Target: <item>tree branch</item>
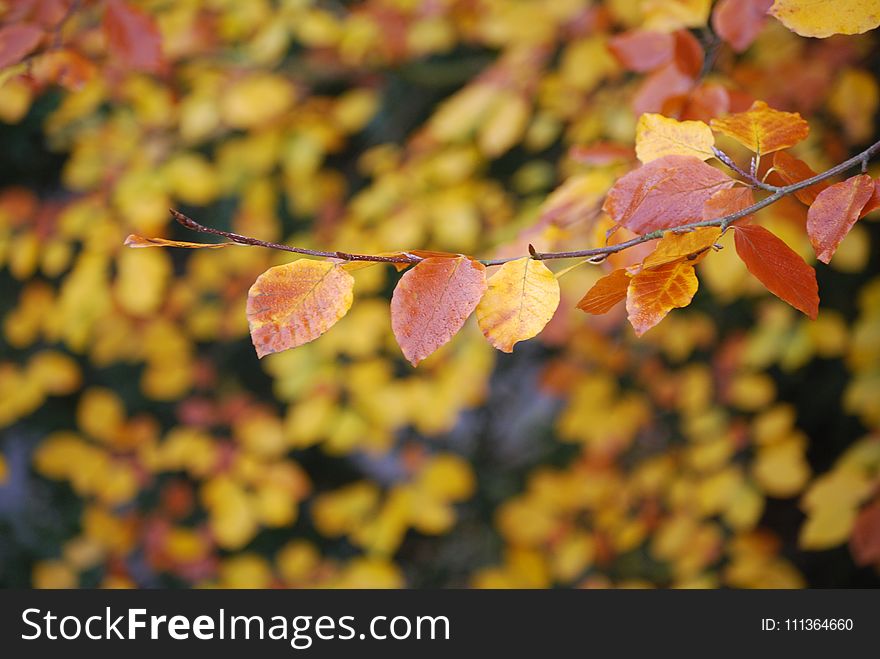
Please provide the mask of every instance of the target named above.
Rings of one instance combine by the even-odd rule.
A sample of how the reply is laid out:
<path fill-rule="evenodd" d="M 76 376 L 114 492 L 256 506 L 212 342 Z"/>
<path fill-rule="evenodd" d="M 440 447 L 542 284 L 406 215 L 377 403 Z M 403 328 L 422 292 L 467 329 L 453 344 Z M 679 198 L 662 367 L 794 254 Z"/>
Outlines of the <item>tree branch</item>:
<path fill-rule="evenodd" d="M 547 260 L 581 258 L 602 262 L 598 257 L 604 257 L 664 236 L 668 233 L 679 233 L 705 227 L 720 227 L 723 232 L 733 223 L 756 212 L 797 191 L 845 172 L 858 165 L 864 172 L 868 163 L 880 150 L 880 140 L 857 155 L 825 171 L 807 179 L 782 187 L 768 185 L 741 169 L 725 153 L 715 149 L 715 155 L 726 165 L 735 171 L 754 187 L 773 193 L 746 208 L 722 217 L 694 222 L 658 230 L 618 244 L 589 249 L 561 252 L 537 252 L 530 246 L 530 258 L 537 260 Z M 423 260 L 420 256 L 406 252 L 393 255 L 375 255 L 306 249 L 261 240 L 205 226 L 173 208 L 171 212 L 177 222 L 190 230 L 221 236 L 239 244 L 270 248 L 314 257 L 338 259 L 345 261 L 358 261 L 415 264 Z M 485 266 L 497 266 L 523 257 L 523 256 L 480 260 Z"/>

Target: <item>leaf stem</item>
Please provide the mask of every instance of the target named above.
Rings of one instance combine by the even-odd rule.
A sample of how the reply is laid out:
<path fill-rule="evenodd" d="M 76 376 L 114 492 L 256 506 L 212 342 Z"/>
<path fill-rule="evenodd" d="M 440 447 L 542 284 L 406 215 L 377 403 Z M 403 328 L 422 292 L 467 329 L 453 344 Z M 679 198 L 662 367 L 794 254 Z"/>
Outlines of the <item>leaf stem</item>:
<path fill-rule="evenodd" d="M 723 152 L 714 148 L 715 156 L 751 184 L 772 194 L 748 207 L 722 217 L 699 221 L 662 229 L 616 244 L 597 248 L 569 251 L 540 253 L 529 245 L 529 257 L 536 260 L 549 260 L 578 258 L 585 259 L 613 254 L 661 237 L 670 232 L 684 232 L 705 227 L 720 227 L 724 232 L 733 223 L 756 212 L 797 191 L 845 172 L 858 165 L 864 172 L 868 163 L 880 150 L 880 140 L 857 155 L 823 172 L 804 180 L 781 187 L 769 185 L 759 180 L 755 175 L 744 171 Z M 264 241 L 254 238 L 205 226 L 182 213 L 172 209 L 171 213 L 177 222 L 190 230 L 221 236 L 239 244 L 269 248 L 315 257 L 354 261 L 415 264 L 424 259 L 404 251 L 398 255 L 371 255 L 333 251 L 313 250 Z M 523 257 L 519 256 L 495 259 L 483 259 L 479 262 L 486 266 L 497 266 Z"/>

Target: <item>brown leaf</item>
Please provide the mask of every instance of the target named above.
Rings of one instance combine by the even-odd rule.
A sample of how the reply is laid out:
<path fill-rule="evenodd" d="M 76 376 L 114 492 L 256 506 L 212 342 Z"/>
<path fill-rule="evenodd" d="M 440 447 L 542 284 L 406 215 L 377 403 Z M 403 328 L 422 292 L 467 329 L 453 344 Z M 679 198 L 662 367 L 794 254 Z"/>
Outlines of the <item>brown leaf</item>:
<path fill-rule="evenodd" d="M 319 337 L 347 313 L 353 301 L 353 277 L 337 263 L 300 259 L 287 264 L 271 268 L 259 276 L 248 292 L 246 311 L 252 340 L 259 357 L 302 345 Z"/>
<path fill-rule="evenodd" d="M 750 272 L 771 292 L 814 320 L 818 313 L 819 298 L 815 270 L 810 266 L 782 240 L 763 227 L 756 225 L 734 226 L 736 251 Z"/>
<path fill-rule="evenodd" d="M 818 259 L 825 263 L 829 263 L 839 244 L 852 228 L 861 215 L 863 209 L 873 196 L 875 188 L 873 179 L 867 175 L 858 175 L 827 188 L 818 195 L 808 211 L 806 229 Z"/>
<path fill-rule="evenodd" d="M 617 223 L 641 234 L 702 220 L 704 204 L 716 192 L 734 186 L 734 181 L 723 172 L 692 156 L 671 155 L 654 160 L 627 174 L 617 181 L 609 192 L 602 209 Z"/>
<path fill-rule="evenodd" d="M 391 318 L 394 335 L 408 361 L 415 366 L 451 339 L 462 327 L 479 302 L 487 288 L 484 265 L 463 255 L 455 258 L 435 257 L 426 258 L 404 274 L 395 289 L 391 300 Z"/>

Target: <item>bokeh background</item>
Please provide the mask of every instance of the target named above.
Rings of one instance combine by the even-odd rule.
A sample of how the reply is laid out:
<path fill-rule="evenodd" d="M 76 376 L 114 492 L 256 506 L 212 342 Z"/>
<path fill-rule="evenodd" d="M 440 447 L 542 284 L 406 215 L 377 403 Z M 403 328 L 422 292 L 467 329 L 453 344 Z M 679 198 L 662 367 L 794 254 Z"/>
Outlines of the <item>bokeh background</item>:
<path fill-rule="evenodd" d="M 291 255 L 248 247 L 201 251 L 123 248 L 127 234 L 211 242 L 172 223 L 167 209 L 178 208 L 210 226 L 306 247 L 368 252 L 421 248 L 489 256 L 600 245 L 610 225 L 598 209 L 611 183 L 631 167 L 635 121 L 643 111 L 705 120 L 760 100 L 807 117 L 813 132 L 795 152 L 820 172 L 876 140 L 878 51 L 874 34 L 805 40 L 769 17 L 747 38 L 719 37 L 709 0 L 365 0 L 147 0 L 22 0 L 0 5 L 0 199 L 0 584 L 6 587 L 812 587 L 880 585 L 880 230 L 871 216 L 856 226 L 829 266 L 818 265 L 822 312 L 814 323 L 769 294 L 747 273 L 730 246 L 699 265 L 701 287 L 693 304 L 636 340 L 621 310 L 590 318 L 573 306 L 609 264 L 579 267 L 562 277 L 563 303 L 544 334 L 505 355 L 491 350 L 472 320 L 454 341 L 414 370 L 404 361 L 390 331 L 388 301 L 399 274 L 383 265 L 359 270 L 351 313 L 317 342 L 258 361 L 250 344 L 244 310 L 247 290 L 261 272 Z M 786 198 L 757 218 L 813 263 L 800 202 Z M 619 40 L 634 29 L 656 34 L 628 60 Z M 37 39 L 21 55 L 9 44 L 24 24 Z"/>

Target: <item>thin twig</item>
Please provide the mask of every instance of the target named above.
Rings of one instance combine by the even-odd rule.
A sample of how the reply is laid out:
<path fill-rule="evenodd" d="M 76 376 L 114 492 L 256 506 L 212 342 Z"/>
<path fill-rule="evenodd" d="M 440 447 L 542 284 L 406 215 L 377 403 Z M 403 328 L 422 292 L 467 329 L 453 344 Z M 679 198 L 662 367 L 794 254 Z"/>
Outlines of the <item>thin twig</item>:
<path fill-rule="evenodd" d="M 772 193 L 776 192 L 781 188 L 769 184 L 757 178 L 755 174 L 751 172 L 747 172 L 740 167 L 730 156 L 713 145 L 712 150 L 716 158 L 739 175 L 754 187 L 762 189 Z"/>
<path fill-rule="evenodd" d="M 857 165 L 864 171 L 868 163 L 880 150 L 880 140 L 860 153 L 830 169 L 804 180 L 782 187 L 772 186 L 743 171 L 724 153 L 718 150 L 715 155 L 754 186 L 773 193 L 748 207 L 722 217 L 689 223 L 657 230 L 621 243 L 598 248 L 561 252 L 538 253 L 530 246 L 530 258 L 537 260 L 549 260 L 579 258 L 586 259 L 613 254 L 649 241 L 659 239 L 669 232 L 680 233 L 704 227 L 718 227 L 725 232 L 732 223 L 772 204 L 785 196 L 845 172 Z M 195 231 L 221 236 L 239 244 L 263 247 L 316 257 L 353 261 L 415 264 L 424 259 L 417 255 L 404 252 L 393 256 L 360 254 L 332 251 L 312 250 L 269 242 L 204 226 L 179 211 L 171 210 L 172 215 L 182 226 Z M 485 266 L 497 266 L 523 257 L 523 256 L 480 260 Z M 724 155 L 726 160 L 718 156 Z"/>

